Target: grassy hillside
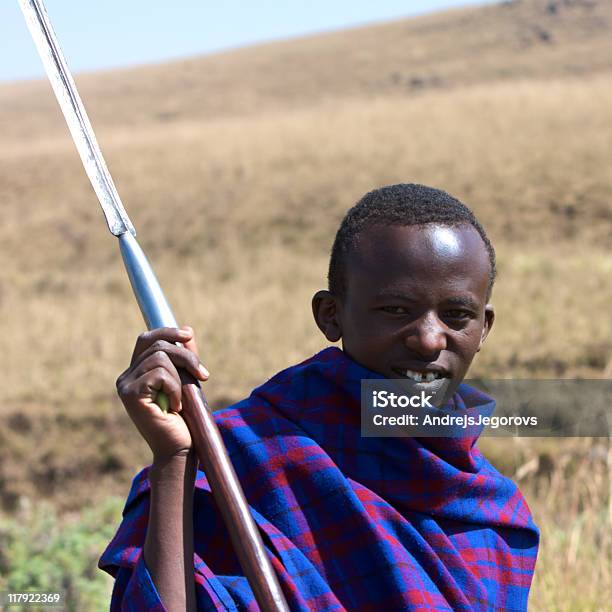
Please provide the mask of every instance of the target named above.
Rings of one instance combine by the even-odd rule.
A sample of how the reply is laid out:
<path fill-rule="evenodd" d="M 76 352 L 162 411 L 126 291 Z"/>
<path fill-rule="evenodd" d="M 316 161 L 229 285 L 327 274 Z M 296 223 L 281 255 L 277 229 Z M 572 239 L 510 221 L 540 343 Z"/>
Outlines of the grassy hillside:
<path fill-rule="evenodd" d="M 80 75 L 77 80 L 115 182 L 180 321 L 197 327 L 203 358 L 213 375 L 206 387 L 214 407 L 238 399 L 269 375 L 325 346 L 311 319 L 309 296 L 324 285 L 328 253 L 338 222 L 347 208 L 368 189 L 384 184 L 413 181 L 441 187 L 469 203 L 481 219 L 498 251 L 500 276 L 493 295 L 498 321 L 472 373 L 492 377 L 610 377 L 612 373 L 611 275 L 612 2 L 588 0 L 523 1 L 456 11 L 127 71 Z M 126 492 L 131 476 L 150 458 L 115 397 L 114 380 L 127 364 L 134 338 L 143 328 L 117 253 L 46 82 L 0 85 L 0 210 L 0 314 L 3 324 L 4 419 L 0 425 L 0 498 L 7 520 L 33 524 L 31 534 L 38 533 L 40 517 L 27 508 L 36 494 L 50 500 L 69 529 L 86 504 Z M 609 469 L 612 461 L 607 440 L 487 440 L 486 451 L 505 473 L 519 477 L 544 536 L 534 595 L 534 609 L 599 609 L 610 586 Z M 0 526 L 0 542 L 20 542 L 20 530 Z M 9 562 L 0 553 L 0 569 Z"/>
<path fill-rule="evenodd" d="M 324 101 L 337 103 L 338 98 L 368 98 L 395 95 L 411 97 L 429 89 L 444 90 L 497 80 L 543 79 L 594 74 L 612 69 L 612 41 L 609 35 L 612 18 L 612 4 L 607 0 L 516 0 L 483 7 L 471 7 L 378 25 L 262 45 L 165 64 L 123 71 L 80 75 L 77 81 L 96 126 L 101 132 L 111 128 L 188 120 L 205 120 L 222 116 L 249 115 L 297 108 L 310 108 Z M 45 120 L 56 111 L 46 83 L 0 87 L 1 133 L 20 136 L 24 119 L 41 133 L 64 134 L 63 126 L 51 125 Z"/>

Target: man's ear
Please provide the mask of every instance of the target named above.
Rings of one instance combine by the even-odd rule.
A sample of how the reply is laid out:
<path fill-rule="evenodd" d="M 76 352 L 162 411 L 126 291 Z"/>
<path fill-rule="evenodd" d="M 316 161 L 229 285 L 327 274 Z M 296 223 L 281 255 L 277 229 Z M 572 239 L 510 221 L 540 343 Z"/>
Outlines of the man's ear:
<path fill-rule="evenodd" d="M 495 317 L 494 308 L 490 303 L 485 306 L 485 319 L 480 341 L 478 347 L 477 352 L 480 351 L 493 325 Z"/>
<path fill-rule="evenodd" d="M 312 299 L 312 309 L 314 318 L 318 327 L 330 342 L 337 342 L 342 336 L 342 331 L 339 313 L 340 307 L 339 299 L 327 290 L 321 290 L 316 292 Z"/>

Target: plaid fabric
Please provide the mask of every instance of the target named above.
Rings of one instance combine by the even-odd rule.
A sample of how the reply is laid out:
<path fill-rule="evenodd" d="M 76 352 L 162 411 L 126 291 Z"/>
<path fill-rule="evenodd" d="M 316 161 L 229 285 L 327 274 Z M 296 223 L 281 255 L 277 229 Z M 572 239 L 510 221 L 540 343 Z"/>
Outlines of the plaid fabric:
<path fill-rule="evenodd" d="M 525 610 L 537 552 L 539 534 L 524 498 L 513 483 L 498 473 L 475 447 L 476 438 L 361 438 L 360 433 L 360 379 L 380 377 L 349 359 L 341 350 L 332 347 L 280 373 L 254 391 L 248 399 L 216 413 L 215 417 L 291 609 L 303 611 L 456 610 Z M 199 610 L 254 610 L 258 608 L 229 543 L 229 537 L 216 508 L 205 475 L 199 471 L 195 499 L 195 577 Z M 149 487 L 146 467 L 134 480 L 120 528 L 100 560 L 100 567 L 116 577 L 111 610 L 163 609 L 141 555 L 147 526 Z M 463 384 L 453 399 L 456 409 L 462 410 L 492 402 L 488 397 Z"/>

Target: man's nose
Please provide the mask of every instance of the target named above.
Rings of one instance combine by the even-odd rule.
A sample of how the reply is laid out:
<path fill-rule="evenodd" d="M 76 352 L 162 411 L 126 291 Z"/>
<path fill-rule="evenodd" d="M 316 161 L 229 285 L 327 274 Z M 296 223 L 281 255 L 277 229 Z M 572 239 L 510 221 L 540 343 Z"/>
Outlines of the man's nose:
<path fill-rule="evenodd" d="M 405 341 L 406 345 L 410 350 L 424 359 L 434 357 L 441 351 L 447 348 L 447 338 L 444 324 L 439 320 L 435 313 L 427 313 L 417 320 L 413 322 L 406 334 Z"/>

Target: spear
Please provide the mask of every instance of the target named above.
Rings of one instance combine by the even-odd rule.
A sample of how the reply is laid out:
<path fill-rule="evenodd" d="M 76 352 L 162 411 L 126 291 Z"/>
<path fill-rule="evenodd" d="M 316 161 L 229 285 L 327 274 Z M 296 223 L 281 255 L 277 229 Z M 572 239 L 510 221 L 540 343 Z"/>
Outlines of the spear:
<path fill-rule="evenodd" d="M 20 6 L 54 92 L 67 123 L 81 160 L 101 206 L 111 233 L 119 238 L 120 249 L 133 291 L 148 329 L 163 327 L 179 327 L 147 258 L 137 242 L 134 228 L 124 208 L 107 167 L 73 79 L 58 43 L 42 0 L 19 0 Z M 288 607 L 250 512 L 241 487 L 198 381 L 187 372 L 181 370 L 182 390 L 182 416 L 189 428 L 197 457 L 203 466 L 216 502 L 230 535 L 236 554 L 261 609 L 267 612 L 286 612 Z"/>

